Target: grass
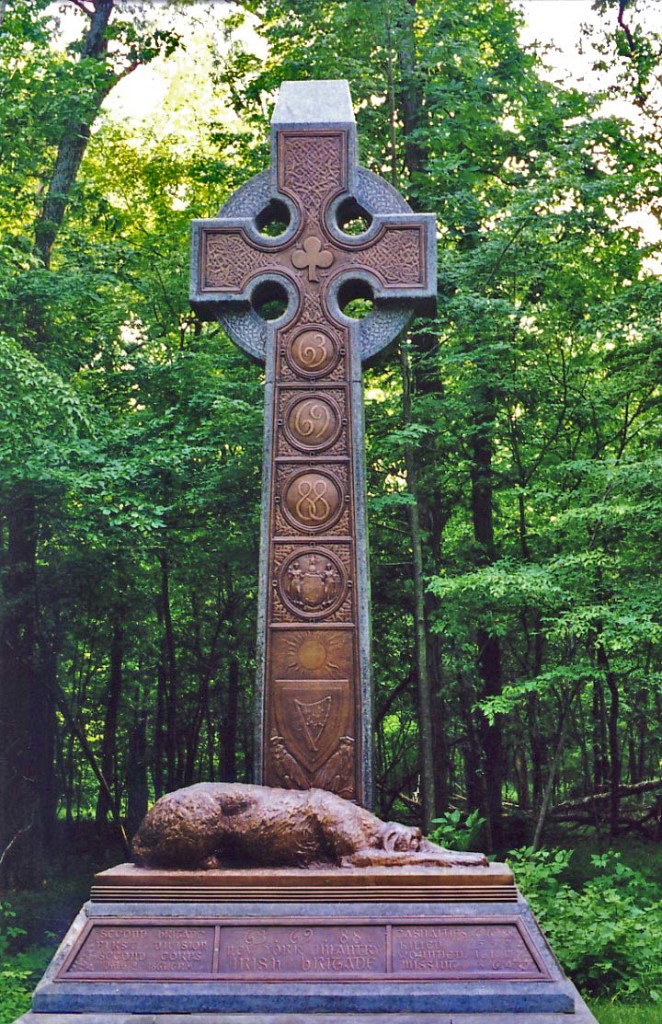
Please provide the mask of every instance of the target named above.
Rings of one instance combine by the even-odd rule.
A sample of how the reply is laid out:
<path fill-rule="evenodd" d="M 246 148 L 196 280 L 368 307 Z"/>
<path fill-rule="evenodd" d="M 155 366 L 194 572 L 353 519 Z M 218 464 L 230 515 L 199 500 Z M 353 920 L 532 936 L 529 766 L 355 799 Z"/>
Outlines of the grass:
<path fill-rule="evenodd" d="M 589 1007 L 595 1016 L 599 1024 L 662 1024 L 662 1005 L 656 1005 L 652 1003 L 645 1005 L 613 1004 L 607 1001 L 587 1001 Z"/>

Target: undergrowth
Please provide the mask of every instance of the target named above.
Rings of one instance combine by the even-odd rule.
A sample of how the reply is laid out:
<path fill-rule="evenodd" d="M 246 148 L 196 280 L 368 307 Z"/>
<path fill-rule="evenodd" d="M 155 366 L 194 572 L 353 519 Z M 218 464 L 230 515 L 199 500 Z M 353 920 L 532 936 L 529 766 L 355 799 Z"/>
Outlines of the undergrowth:
<path fill-rule="evenodd" d="M 29 1009 L 30 995 L 43 973 L 53 953 L 52 946 L 35 946 L 22 950 L 17 948 L 27 932 L 17 924 L 16 914 L 11 905 L 5 901 L 0 903 L 0 1024 L 9 1024 Z"/>
<path fill-rule="evenodd" d="M 592 855 L 594 877 L 577 890 L 559 878 L 567 869 L 573 851 L 565 850 L 534 850 L 527 847 L 510 853 L 508 860 L 514 871 L 519 886 L 529 902 L 543 930 L 563 967 L 584 994 L 623 1001 L 662 1003 L 662 900 L 659 886 L 645 878 L 641 872 L 624 864 L 619 853 Z"/>

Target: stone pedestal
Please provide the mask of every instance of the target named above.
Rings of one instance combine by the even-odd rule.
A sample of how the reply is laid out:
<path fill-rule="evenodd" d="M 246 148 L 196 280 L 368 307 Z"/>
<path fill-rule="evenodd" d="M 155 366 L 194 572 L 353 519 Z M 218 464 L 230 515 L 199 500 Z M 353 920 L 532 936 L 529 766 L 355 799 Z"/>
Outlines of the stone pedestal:
<path fill-rule="evenodd" d="M 564 976 L 506 865 L 495 864 L 486 869 L 277 869 L 195 872 L 153 871 L 126 864 L 95 876 L 91 900 L 82 908 L 33 996 L 33 1011 L 20 1019 L 24 1024 L 191 1024 L 340 1024 L 414 1024 L 560 1024 L 566 1017 L 580 1024 L 596 1024 L 570 982 Z"/>
<path fill-rule="evenodd" d="M 136 1014 L 44 1014 L 29 1013 L 22 1016 L 15 1024 L 562 1024 L 596 1024 L 595 1019 L 575 991 L 576 1006 L 575 1013 L 572 1017 L 561 1017 L 557 1014 L 522 1013 L 512 1014 L 493 1013 L 481 1014 L 394 1013 L 385 1018 L 384 1014 L 270 1014 L 197 1014 L 193 1017 L 186 1014 L 164 1014 L 159 1016 Z"/>

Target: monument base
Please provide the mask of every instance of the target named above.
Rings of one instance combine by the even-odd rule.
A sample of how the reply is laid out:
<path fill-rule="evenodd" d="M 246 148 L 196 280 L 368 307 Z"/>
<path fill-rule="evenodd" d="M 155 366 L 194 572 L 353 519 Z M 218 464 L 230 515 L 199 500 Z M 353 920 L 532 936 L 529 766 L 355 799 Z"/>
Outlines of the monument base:
<path fill-rule="evenodd" d="M 515 888 L 510 869 L 499 864 L 484 868 L 277 869 L 195 872 L 163 872 L 123 865 L 95 877 L 91 899 L 78 915 L 34 994 L 32 1012 L 21 1018 L 21 1024 L 147 1024 L 190 1024 L 193 1013 L 197 1024 L 374 1024 L 388 1016 L 389 1024 L 479 1024 L 558 1024 L 568 1013 L 579 1024 L 596 1024 L 573 986 L 564 976 L 527 905 Z"/>
<path fill-rule="evenodd" d="M 384 1024 L 385 1017 L 381 1014 L 351 1014 L 316 1014 L 312 1017 L 306 1014 L 205 1014 L 195 1016 L 194 1024 Z M 559 1024 L 560 1019 L 558 1014 L 463 1014 L 442 1015 L 435 1013 L 415 1014 L 390 1014 L 386 1024 Z M 129 1014 L 38 1014 L 30 1012 L 21 1017 L 15 1024 L 193 1024 L 190 1015 L 166 1014 L 157 1017 Z M 567 1018 L 568 1024 L 596 1024 L 595 1019 L 576 992 L 577 1006 L 574 1016 Z"/>

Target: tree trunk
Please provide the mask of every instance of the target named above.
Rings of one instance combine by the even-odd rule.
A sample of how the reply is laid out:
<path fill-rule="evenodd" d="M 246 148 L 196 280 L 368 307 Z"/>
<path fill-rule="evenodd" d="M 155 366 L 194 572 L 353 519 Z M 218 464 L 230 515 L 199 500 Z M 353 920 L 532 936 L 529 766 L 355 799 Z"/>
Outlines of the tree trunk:
<path fill-rule="evenodd" d="M 610 703 L 608 719 L 609 767 L 609 779 L 610 799 L 609 803 L 610 819 L 610 833 L 612 837 L 618 836 L 620 830 L 619 825 L 621 774 L 621 760 L 618 731 L 619 703 L 619 693 L 618 684 L 615 674 L 611 671 L 607 654 L 601 640 L 597 647 L 597 664 L 604 671 L 606 681 L 610 696 Z"/>
<path fill-rule="evenodd" d="M 422 93 L 418 79 L 417 68 L 416 38 L 414 28 L 416 13 L 416 0 L 408 0 L 408 10 L 403 10 L 398 27 L 398 51 L 401 79 L 401 86 L 398 97 L 403 126 L 405 166 L 411 183 L 412 205 L 416 203 L 416 176 L 424 170 L 427 160 L 427 153 L 421 145 L 417 135 L 422 107 Z"/>
<path fill-rule="evenodd" d="M 484 775 L 480 745 L 476 732 L 473 705 L 475 701 L 475 695 L 470 682 L 466 677 L 460 676 L 458 680 L 460 714 L 464 727 L 464 739 L 462 745 L 464 765 L 466 797 L 468 809 L 479 809 L 484 816 L 487 812 L 484 782 Z"/>
<path fill-rule="evenodd" d="M 237 778 L 237 725 L 240 667 L 236 652 L 232 650 L 229 660 L 227 678 L 227 690 L 223 718 L 218 730 L 220 750 L 220 779 L 224 782 L 235 782 Z"/>
<path fill-rule="evenodd" d="M 58 757 L 61 753 L 61 746 L 59 741 L 55 702 L 52 695 L 57 681 L 58 669 L 58 652 L 55 646 L 50 646 L 44 651 L 39 669 L 39 695 L 38 700 L 41 716 L 41 723 L 39 727 L 43 729 L 44 734 L 43 767 L 43 784 L 41 808 L 44 835 L 48 846 L 48 857 L 51 853 L 50 838 L 55 834 L 61 836 L 61 833 L 56 833 L 58 798 L 58 788 L 56 774 L 56 765 Z M 61 845 L 57 849 L 60 854 L 62 850 Z"/>
<path fill-rule="evenodd" d="M 422 806 L 422 827 L 425 833 L 430 831 L 435 809 L 435 761 L 433 741 L 432 702 L 428 661 L 422 546 L 422 541 L 417 497 L 418 491 L 415 454 L 412 444 L 405 443 L 405 462 L 408 485 L 412 500 L 408 506 L 413 563 L 414 607 L 414 619 L 417 677 L 417 703 L 419 734 L 419 752 Z M 401 343 L 401 358 L 403 389 L 403 415 L 405 427 L 411 423 L 411 396 L 409 358 L 405 344 Z"/>
<path fill-rule="evenodd" d="M 648 747 L 648 741 L 649 727 L 648 718 L 643 709 L 647 708 L 647 695 L 643 689 L 640 692 L 640 704 L 641 710 L 639 716 L 637 735 L 638 751 L 636 773 L 636 777 L 631 780 L 635 783 L 644 779 L 646 772 L 646 758 Z"/>
<path fill-rule="evenodd" d="M 554 757 L 552 761 L 537 820 L 532 845 L 533 850 L 539 850 L 542 841 L 555 784 L 557 771 L 560 764 L 565 741 L 566 725 L 565 715 L 559 725 L 558 739 Z"/>
<path fill-rule="evenodd" d="M 117 778 L 117 738 L 118 722 L 123 686 L 124 627 L 125 608 L 117 605 L 111 613 L 110 665 L 107 701 L 103 732 L 100 767 L 103 776 L 114 795 L 115 802 L 118 803 L 116 790 Z M 102 786 L 99 791 L 96 813 L 96 822 L 100 825 L 106 823 L 110 807 L 106 791 Z"/>
<path fill-rule="evenodd" d="M 227 615 L 229 620 L 228 631 L 228 648 L 229 658 L 227 680 L 227 690 L 222 719 L 218 730 L 220 750 L 220 779 L 226 782 L 235 782 L 237 778 L 237 744 L 239 699 L 240 665 L 238 654 L 238 635 L 236 618 L 237 610 L 236 599 L 229 585 L 228 590 Z"/>
<path fill-rule="evenodd" d="M 471 501 L 474 536 L 478 547 L 477 562 L 484 565 L 494 561 L 495 553 L 492 466 L 492 428 L 495 416 L 493 398 L 489 390 L 483 387 L 479 396 L 479 404 L 476 410 L 477 423 L 471 440 L 472 457 L 471 472 Z M 493 847 L 498 847 L 502 840 L 502 791 L 504 775 L 502 729 L 498 720 L 491 724 L 484 724 L 480 731 L 485 758 L 487 810 Z M 483 628 L 477 628 L 476 635 L 479 672 L 483 683 L 482 697 L 500 696 L 502 690 L 501 656 L 499 639 Z"/>
<path fill-rule="evenodd" d="M 127 790 L 127 828 L 129 835 L 133 835 L 147 812 L 148 806 L 147 749 L 147 714 L 142 710 L 137 716 L 130 734 L 129 741 L 126 778 Z"/>
<path fill-rule="evenodd" d="M 201 623 L 201 615 L 197 596 L 194 591 L 191 595 L 191 605 L 193 617 L 193 647 L 195 654 L 196 672 L 199 683 L 198 697 L 188 732 L 184 762 L 184 785 L 190 785 L 196 777 L 210 777 L 202 762 L 203 756 L 200 749 L 203 726 L 207 732 L 211 714 L 210 705 L 210 688 L 211 680 L 218 670 L 218 645 L 224 623 L 220 608 L 218 618 L 206 656 L 203 650 Z"/>
<path fill-rule="evenodd" d="M 42 878 L 46 860 L 44 847 L 45 831 L 51 821 L 54 786 L 52 752 L 52 708 L 43 678 L 38 670 L 36 640 L 37 616 L 36 562 L 37 542 L 37 523 L 34 499 L 30 488 L 26 483 L 13 487 L 7 510 L 7 563 L 2 580 L 3 600 L 2 620 L 0 624 L 0 856 L 12 844 L 3 863 L 5 877 L 17 885 L 35 885 Z"/>
<path fill-rule="evenodd" d="M 80 165 L 90 138 L 90 129 L 104 99 L 117 80 L 108 67 L 106 81 L 90 95 L 78 100 L 81 108 L 76 116 L 67 122 L 63 130 L 55 163 L 40 216 L 35 224 L 35 248 L 45 267 L 50 268 L 52 249 L 62 223 L 72 188 L 76 180 Z M 90 18 L 88 30 L 81 48 L 81 59 L 91 58 L 98 60 L 106 55 L 107 48 L 106 29 L 116 0 L 95 0 L 93 13 Z"/>
<path fill-rule="evenodd" d="M 156 800 L 167 791 L 164 768 L 166 755 L 165 747 L 166 739 L 166 726 L 167 686 L 165 640 L 163 634 L 163 616 L 160 598 L 157 602 L 157 620 L 161 634 L 160 649 L 156 669 L 157 679 L 156 712 L 154 731 L 153 780 Z"/>
<path fill-rule="evenodd" d="M 438 650 L 438 644 L 435 651 L 428 648 L 428 665 L 431 670 L 431 709 L 433 761 L 434 793 L 435 797 L 434 816 L 438 816 L 449 809 L 452 767 L 448 737 L 446 732 L 450 718 L 448 707 L 442 696 L 442 681 L 433 660 L 435 654 Z"/>
<path fill-rule="evenodd" d="M 593 764 L 594 772 L 593 787 L 596 794 L 607 783 L 608 773 L 608 765 L 606 749 L 606 740 L 604 687 L 601 679 L 595 678 L 593 682 Z"/>
<path fill-rule="evenodd" d="M 481 729 L 481 737 L 485 760 L 485 784 L 488 814 L 492 841 L 491 850 L 496 848 L 502 843 L 502 817 L 503 813 L 502 794 L 504 774 L 502 730 L 498 721 L 493 724 L 488 724 Z M 488 697 L 501 695 L 501 676 L 500 647 L 498 639 L 482 629 L 477 629 L 477 637 L 479 670 L 483 679 L 483 696 Z"/>
<path fill-rule="evenodd" d="M 163 551 L 159 557 L 161 568 L 161 607 L 163 620 L 168 688 L 165 712 L 166 727 L 165 742 L 167 787 L 169 791 L 176 789 L 181 783 L 179 756 L 180 749 L 178 727 L 177 704 L 179 693 L 179 683 L 174 632 L 170 599 L 169 562 L 167 554 Z"/>
<path fill-rule="evenodd" d="M 527 719 L 531 756 L 532 796 L 532 803 L 534 808 L 539 808 L 542 802 L 545 768 L 547 764 L 547 742 L 540 729 L 538 710 L 538 695 L 530 694 L 527 699 Z"/>

